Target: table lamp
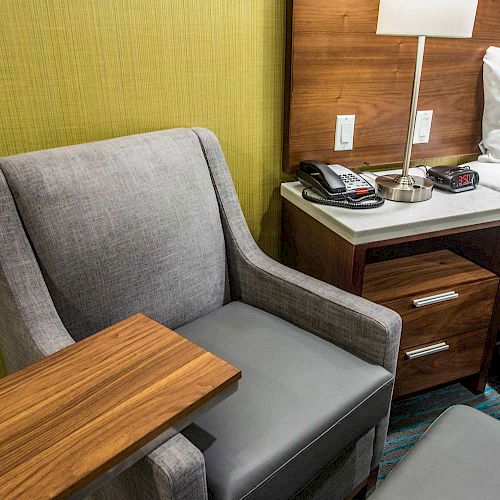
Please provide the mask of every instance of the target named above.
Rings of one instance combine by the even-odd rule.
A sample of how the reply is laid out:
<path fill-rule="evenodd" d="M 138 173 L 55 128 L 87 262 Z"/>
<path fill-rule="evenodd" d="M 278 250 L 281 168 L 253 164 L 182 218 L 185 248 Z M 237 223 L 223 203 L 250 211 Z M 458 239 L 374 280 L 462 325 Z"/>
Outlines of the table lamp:
<path fill-rule="evenodd" d="M 431 199 L 433 183 L 426 178 L 409 175 L 409 170 L 415 126 L 422 67 L 426 37 L 461 38 L 471 38 L 477 9 L 478 0 L 380 0 L 377 31 L 377 35 L 410 36 L 418 36 L 418 43 L 408 130 L 402 173 L 380 176 L 376 179 L 377 191 L 385 198 L 393 201 L 412 202 L 418 202 Z"/>

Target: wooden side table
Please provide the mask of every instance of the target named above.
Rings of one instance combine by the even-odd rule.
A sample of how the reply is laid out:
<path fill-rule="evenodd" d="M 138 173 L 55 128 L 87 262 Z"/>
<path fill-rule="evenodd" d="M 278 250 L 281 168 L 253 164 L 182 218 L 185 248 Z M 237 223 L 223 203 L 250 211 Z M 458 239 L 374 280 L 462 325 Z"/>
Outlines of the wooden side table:
<path fill-rule="evenodd" d="M 118 474 L 168 439 L 190 422 L 189 415 L 216 396 L 222 397 L 242 375 L 237 368 L 142 314 L 137 314 L 1 380 L 0 389 L 0 498 L 23 498 L 30 499 L 64 497 L 78 493 L 79 498 L 85 496 L 106 479 Z"/>
<path fill-rule="evenodd" d="M 312 204 L 302 198 L 302 187 L 299 182 L 282 183 L 281 190 L 283 201 L 282 259 L 285 264 L 357 295 L 362 295 L 367 266 L 400 258 L 420 255 L 428 252 L 448 249 L 496 275 L 500 274 L 500 193 L 480 186 L 474 191 L 456 194 L 435 190 L 431 201 L 413 204 L 407 204 L 388 201 L 379 209 L 357 211 Z M 480 371 L 466 380 L 468 387 L 475 392 L 483 392 L 497 336 L 500 301 L 497 297 L 485 343 Z"/>

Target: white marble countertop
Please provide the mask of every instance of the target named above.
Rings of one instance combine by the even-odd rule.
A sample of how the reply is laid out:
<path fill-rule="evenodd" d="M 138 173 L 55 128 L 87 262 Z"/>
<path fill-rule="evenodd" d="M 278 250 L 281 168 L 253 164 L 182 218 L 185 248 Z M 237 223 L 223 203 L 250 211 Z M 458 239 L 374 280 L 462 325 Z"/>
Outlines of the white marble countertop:
<path fill-rule="evenodd" d="M 451 193 L 434 188 L 431 200 L 418 203 L 406 203 L 386 201 L 382 207 L 366 210 L 353 210 L 314 204 L 303 199 L 302 194 L 303 188 L 299 181 L 281 184 L 281 196 L 348 241 L 353 244 L 360 244 L 398 238 L 490 222 L 500 221 L 500 193 L 479 185 L 476 190 L 460 193 Z M 367 173 L 362 175 L 373 184 L 375 176 L 390 172 L 377 172 L 377 174 Z M 414 175 L 422 175 L 421 170 L 411 168 L 410 173 Z"/>

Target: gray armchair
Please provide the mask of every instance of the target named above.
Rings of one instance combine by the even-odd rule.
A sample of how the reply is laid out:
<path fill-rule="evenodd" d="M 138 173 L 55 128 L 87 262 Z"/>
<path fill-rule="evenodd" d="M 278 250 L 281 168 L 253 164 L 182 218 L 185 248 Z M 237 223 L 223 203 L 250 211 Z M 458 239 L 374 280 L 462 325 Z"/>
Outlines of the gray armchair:
<path fill-rule="evenodd" d="M 267 257 L 256 245 L 245 222 L 220 145 L 212 133 L 203 129 L 175 129 L 26 154 L 0 159 L 0 342 L 9 372 L 17 370 L 140 310 L 243 369 L 239 390 L 201 416 L 194 423 L 94 494 L 96 498 L 162 499 L 215 499 L 343 498 L 377 468 L 385 438 L 401 325 L 396 313 L 283 266 Z"/>

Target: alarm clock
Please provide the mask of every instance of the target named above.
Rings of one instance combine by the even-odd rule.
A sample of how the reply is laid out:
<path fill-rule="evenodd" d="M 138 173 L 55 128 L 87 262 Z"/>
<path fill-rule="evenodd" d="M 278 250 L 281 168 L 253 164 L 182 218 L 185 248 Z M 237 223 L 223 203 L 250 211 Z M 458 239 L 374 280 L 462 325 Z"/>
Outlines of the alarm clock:
<path fill-rule="evenodd" d="M 435 187 L 441 189 L 456 193 L 472 190 L 476 188 L 479 182 L 479 174 L 475 171 L 471 170 L 469 166 L 438 166 L 427 169 L 427 176 L 433 183 Z"/>

